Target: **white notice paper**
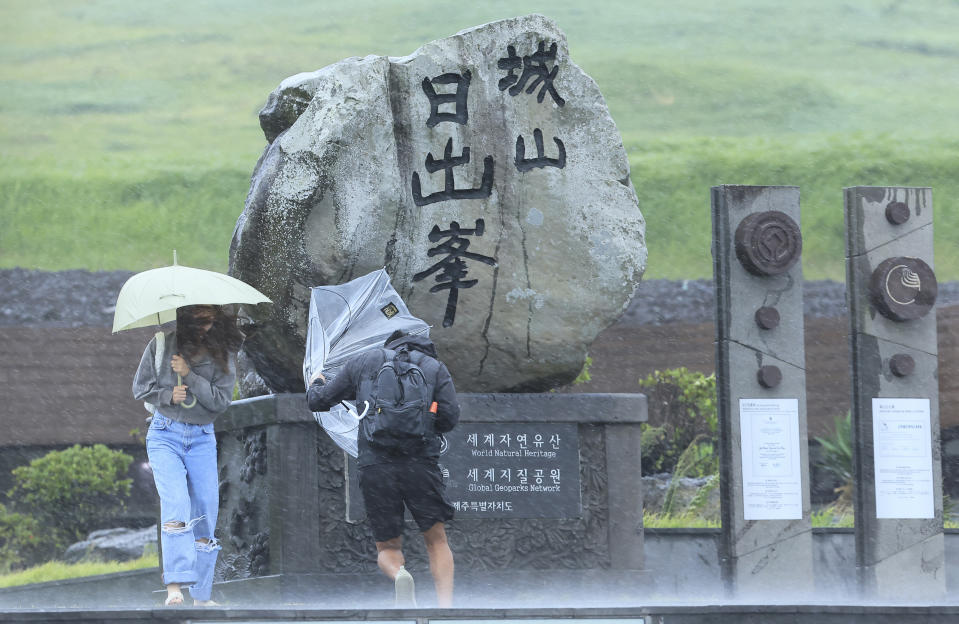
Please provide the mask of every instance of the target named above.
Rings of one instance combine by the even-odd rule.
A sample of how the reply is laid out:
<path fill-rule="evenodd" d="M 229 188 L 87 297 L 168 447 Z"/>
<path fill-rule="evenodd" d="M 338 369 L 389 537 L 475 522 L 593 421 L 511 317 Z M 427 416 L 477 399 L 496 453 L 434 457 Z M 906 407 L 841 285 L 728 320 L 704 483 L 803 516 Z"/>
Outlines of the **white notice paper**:
<path fill-rule="evenodd" d="M 934 518 L 934 509 L 930 403 L 929 399 L 904 398 L 872 398 L 876 510 L 877 518 Z"/>
<path fill-rule="evenodd" d="M 781 519 L 802 519 L 802 473 L 800 467 L 799 426 L 798 399 L 740 399 L 740 422 L 743 484 L 744 518 L 748 520 Z"/>

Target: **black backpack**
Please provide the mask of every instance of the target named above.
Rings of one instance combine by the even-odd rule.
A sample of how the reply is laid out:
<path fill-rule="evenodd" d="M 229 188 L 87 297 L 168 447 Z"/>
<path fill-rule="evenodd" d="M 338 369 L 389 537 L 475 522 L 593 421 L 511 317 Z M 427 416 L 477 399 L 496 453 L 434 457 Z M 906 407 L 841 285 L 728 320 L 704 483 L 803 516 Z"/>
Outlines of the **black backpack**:
<path fill-rule="evenodd" d="M 370 408 L 362 423 L 363 434 L 371 444 L 401 452 L 411 453 L 423 448 L 426 442 L 435 435 L 433 415 L 430 411 L 433 389 L 420 365 L 425 363 L 423 354 L 402 349 L 398 351 L 385 350 L 386 359 L 373 376 L 369 394 Z"/>

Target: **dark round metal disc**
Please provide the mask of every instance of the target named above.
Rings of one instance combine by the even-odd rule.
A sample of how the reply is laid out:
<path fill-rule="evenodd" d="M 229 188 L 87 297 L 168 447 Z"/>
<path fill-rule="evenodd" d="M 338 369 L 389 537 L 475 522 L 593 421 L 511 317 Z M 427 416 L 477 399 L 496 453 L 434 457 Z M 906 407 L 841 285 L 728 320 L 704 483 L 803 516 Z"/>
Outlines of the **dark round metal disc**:
<path fill-rule="evenodd" d="M 885 211 L 885 215 L 888 222 L 894 225 L 901 225 L 907 222 L 911 216 L 910 211 L 906 203 L 895 201 L 888 204 Z"/>
<path fill-rule="evenodd" d="M 872 302 L 882 315 L 894 321 L 901 322 L 922 318 L 933 308 L 938 294 L 938 285 L 933 269 L 921 259 L 909 257 L 893 257 L 883 261 L 872 273 L 869 288 Z"/>
<path fill-rule="evenodd" d="M 913 373 L 915 369 L 915 361 L 913 357 L 907 354 L 900 353 L 893 355 L 890 359 L 890 371 L 897 377 L 905 377 Z"/>
<path fill-rule="evenodd" d="M 782 380 L 782 372 L 777 366 L 771 365 L 765 365 L 760 368 L 757 373 L 757 382 L 763 387 L 768 389 L 778 386 Z"/>
<path fill-rule="evenodd" d="M 757 276 L 774 276 L 788 271 L 800 257 L 802 245 L 802 239 L 799 227 L 794 220 L 781 211 L 764 211 L 749 215 L 740 222 L 735 234 L 735 249 L 737 258 L 746 270 Z"/>
<path fill-rule="evenodd" d="M 775 307 L 767 306 L 763 306 L 756 310 L 754 317 L 756 323 L 761 329 L 768 330 L 773 329 L 779 325 L 781 319 L 778 311 Z"/>

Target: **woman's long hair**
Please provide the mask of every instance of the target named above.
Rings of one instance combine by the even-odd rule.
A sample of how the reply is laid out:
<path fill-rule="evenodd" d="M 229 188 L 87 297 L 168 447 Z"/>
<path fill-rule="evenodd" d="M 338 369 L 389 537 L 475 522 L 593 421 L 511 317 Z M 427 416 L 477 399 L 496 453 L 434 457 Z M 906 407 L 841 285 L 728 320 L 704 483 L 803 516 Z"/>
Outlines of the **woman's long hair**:
<path fill-rule="evenodd" d="M 195 357 L 207 352 L 223 372 L 229 371 L 229 358 L 237 354 L 245 337 L 238 328 L 236 315 L 229 307 L 221 306 L 198 305 L 181 307 L 177 311 L 177 345 L 180 353 L 188 362 L 192 362 Z M 207 316 L 214 315 L 213 325 L 207 332 L 203 333 L 203 323 L 197 321 L 197 314 Z"/>

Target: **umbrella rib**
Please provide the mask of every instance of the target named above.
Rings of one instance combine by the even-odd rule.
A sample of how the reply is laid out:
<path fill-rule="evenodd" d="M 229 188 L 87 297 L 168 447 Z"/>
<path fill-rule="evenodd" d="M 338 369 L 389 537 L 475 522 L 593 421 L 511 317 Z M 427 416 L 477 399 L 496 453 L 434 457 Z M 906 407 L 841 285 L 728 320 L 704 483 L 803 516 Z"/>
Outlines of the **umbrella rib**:
<path fill-rule="evenodd" d="M 345 326 L 349 327 L 353 319 L 353 310 L 348 299 L 338 292 L 329 288 L 320 286 L 322 287 L 315 287 L 316 289 L 325 291 L 334 294 L 342 299 L 349 311 L 350 319 Z M 330 350 L 340 341 L 345 334 L 344 330 L 336 339 L 330 343 Z"/>

